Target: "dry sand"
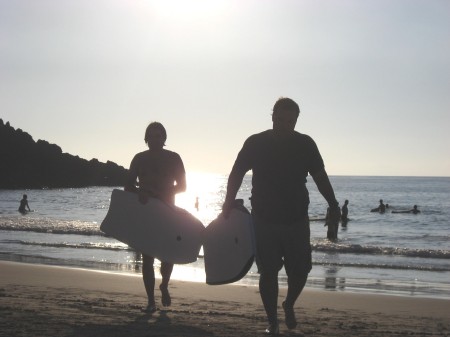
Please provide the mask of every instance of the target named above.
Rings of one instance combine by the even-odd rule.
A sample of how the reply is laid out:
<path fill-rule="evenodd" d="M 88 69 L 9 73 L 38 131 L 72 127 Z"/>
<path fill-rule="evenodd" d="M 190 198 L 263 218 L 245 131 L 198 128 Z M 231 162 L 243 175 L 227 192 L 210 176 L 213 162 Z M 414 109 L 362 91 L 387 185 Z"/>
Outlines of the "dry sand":
<path fill-rule="evenodd" d="M 0 336 L 56 336 L 60 337 L 73 336 L 87 337 L 92 336 L 130 336 L 134 337 L 149 336 L 214 336 L 219 337 L 262 336 L 267 324 L 257 287 L 232 285 L 224 286 L 210 286 L 199 283 L 171 281 L 172 306 L 151 315 L 139 311 L 147 303 L 144 288 L 140 276 L 106 273 L 88 270 L 7 262 L 0 261 Z M 288 331 L 283 322 L 282 308 L 279 311 L 281 336 L 372 336 L 450 336 L 450 300 L 445 300 L 313 290 L 305 289 L 296 305 L 296 312 L 300 325 L 294 330 Z M 279 304 L 285 296 L 285 290 L 281 290 Z M 156 291 L 158 300 L 160 291 Z"/>

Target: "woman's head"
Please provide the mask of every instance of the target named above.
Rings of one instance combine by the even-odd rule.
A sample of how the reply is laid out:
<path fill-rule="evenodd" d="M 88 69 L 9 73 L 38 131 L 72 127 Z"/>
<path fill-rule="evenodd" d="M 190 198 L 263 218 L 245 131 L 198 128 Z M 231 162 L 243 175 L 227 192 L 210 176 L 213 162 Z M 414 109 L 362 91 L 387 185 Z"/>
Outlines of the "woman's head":
<path fill-rule="evenodd" d="M 167 138 L 167 134 L 165 129 L 163 125 L 161 123 L 157 122 L 152 122 L 147 127 L 145 132 L 145 136 L 144 141 L 148 144 L 149 148 L 154 149 L 161 148 L 161 150 L 164 145 L 165 147 L 165 142 Z"/>

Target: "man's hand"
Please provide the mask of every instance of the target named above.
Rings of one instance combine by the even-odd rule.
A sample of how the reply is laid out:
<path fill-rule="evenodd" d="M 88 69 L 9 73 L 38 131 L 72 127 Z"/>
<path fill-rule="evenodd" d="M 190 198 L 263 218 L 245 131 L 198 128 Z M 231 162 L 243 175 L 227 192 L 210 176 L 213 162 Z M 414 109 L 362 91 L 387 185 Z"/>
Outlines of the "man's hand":
<path fill-rule="evenodd" d="M 145 205 L 148 201 L 149 200 L 149 196 L 147 192 L 143 191 L 139 191 L 138 194 L 138 198 L 140 203 Z"/>

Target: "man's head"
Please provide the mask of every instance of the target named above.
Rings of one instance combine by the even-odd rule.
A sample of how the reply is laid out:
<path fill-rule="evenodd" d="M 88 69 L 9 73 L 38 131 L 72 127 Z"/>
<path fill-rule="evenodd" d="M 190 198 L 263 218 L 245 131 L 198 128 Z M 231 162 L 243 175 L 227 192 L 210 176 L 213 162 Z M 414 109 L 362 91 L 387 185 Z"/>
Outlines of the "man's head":
<path fill-rule="evenodd" d="M 148 126 L 145 133 L 145 137 L 144 139 L 145 141 L 151 149 L 162 149 L 164 145 L 165 147 L 165 142 L 167 138 L 167 134 L 165 129 L 163 125 L 161 123 L 157 122 L 153 122 L 148 125 Z"/>
<path fill-rule="evenodd" d="M 293 132 L 300 112 L 299 106 L 296 102 L 289 98 L 282 97 L 278 99 L 273 108 L 272 120 L 273 124 L 273 128 L 274 132 L 278 135 L 287 135 Z"/>

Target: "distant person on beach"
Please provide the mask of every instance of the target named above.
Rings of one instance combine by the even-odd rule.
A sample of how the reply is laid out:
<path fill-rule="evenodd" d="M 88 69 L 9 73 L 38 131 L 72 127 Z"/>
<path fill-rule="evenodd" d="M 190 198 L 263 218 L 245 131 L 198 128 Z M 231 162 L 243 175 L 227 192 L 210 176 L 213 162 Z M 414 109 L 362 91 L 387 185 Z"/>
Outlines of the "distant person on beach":
<path fill-rule="evenodd" d="M 195 205 L 194 205 L 196 210 L 199 211 L 199 197 L 196 197 Z"/>
<path fill-rule="evenodd" d="M 32 211 L 31 210 L 29 206 L 27 198 L 27 194 L 24 194 L 22 200 L 21 198 L 20 205 L 18 211 L 22 213 L 26 213 L 26 209 L 27 207 L 28 211 Z"/>
<path fill-rule="evenodd" d="M 186 180 L 185 169 L 181 158 L 177 153 L 163 149 L 167 136 L 166 130 L 162 124 L 157 122 L 153 122 L 148 125 L 146 130 L 144 139 L 150 149 L 136 154 L 133 159 L 130 166 L 129 173 L 125 187 L 125 191 L 138 193 L 140 202 L 144 204 L 147 203 L 150 197 L 158 198 L 169 204 L 175 205 L 175 194 L 186 191 Z M 143 254 L 142 260 L 143 264 L 142 268 L 144 284 L 148 298 L 148 304 L 144 311 L 151 313 L 156 311 L 156 307 L 154 295 L 155 277 L 154 266 L 154 257 Z M 161 301 L 163 306 L 171 306 L 171 299 L 168 287 L 173 268 L 173 264 L 162 261 L 160 270 L 162 278 L 162 281 L 159 287 L 162 295 Z"/>
<path fill-rule="evenodd" d="M 382 199 L 380 199 L 380 203 L 378 207 L 371 210 L 371 212 L 374 212 L 385 213 L 386 207 L 384 204 Z"/>
<path fill-rule="evenodd" d="M 282 304 L 285 315 L 285 323 L 290 330 L 297 326 L 294 305 L 303 289 L 312 266 L 308 213 L 309 195 L 305 184 L 308 173 L 312 176 L 320 192 L 327 201 L 330 211 L 330 222 L 333 226 L 341 218 L 340 209 L 324 166 L 323 160 L 313 139 L 294 130 L 300 111 L 298 104 L 290 98 L 280 98 L 273 107 L 272 122 L 273 128 L 251 136 L 245 142 L 237 157 L 229 176 L 225 201 L 222 208 L 222 216 L 228 217 L 244 176 L 249 170 L 253 170 L 251 205 L 256 239 L 257 263 L 260 274 L 259 286 L 261 298 L 268 318 L 269 326 L 266 330 L 266 334 L 278 334 L 279 328 L 277 315 L 278 285 L 278 273 L 284 265 L 288 279 L 288 290 L 286 299 Z"/>
<path fill-rule="evenodd" d="M 411 213 L 416 214 L 420 213 L 420 210 L 419 210 L 417 205 L 414 205 L 413 208 L 414 209 L 402 211 L 392 211 L 392 213 Z"/>
<path fill-rule="evenodd" d="M 347 200 L 345 200 L 344 204 L 341 209 L 341 218 L 342 226 L 345 227 L 347 226 L 348 220 L 348 205 L 349 201 Z"/>

